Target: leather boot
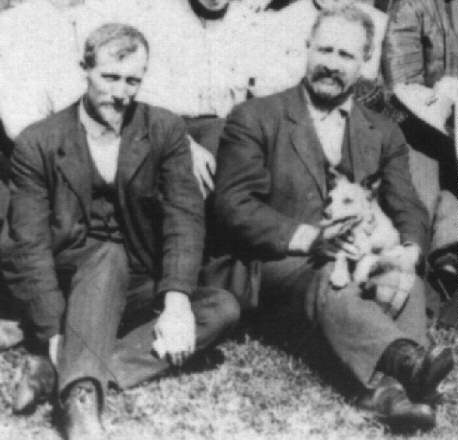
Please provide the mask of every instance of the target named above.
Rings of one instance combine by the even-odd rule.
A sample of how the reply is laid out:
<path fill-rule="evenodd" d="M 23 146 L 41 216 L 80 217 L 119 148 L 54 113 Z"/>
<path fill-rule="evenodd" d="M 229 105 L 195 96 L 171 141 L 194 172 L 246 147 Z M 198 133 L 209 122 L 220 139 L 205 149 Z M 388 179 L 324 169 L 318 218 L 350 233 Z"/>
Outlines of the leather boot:
<path fill-rule="evenodd" d="M 432 401 L 437 395 L 437 388 L 441 381 L 452 371 L 454 364 L 452 350 L 449 348 L 443 348 L 437 347 L 428 351 L 410 341 L 404 340 L 399 340 L 390 345 L 385 352 L 382 357 L 379 370 L 386 374 L 395 378 L 403 385 L 410 399 L 414 401 Z"/>
<path fill-rule="evenodd" d="M 55 390 L 56 382 L 56 372 L 51 362 L 48 357 L 39 355 L 28 355 L 21 371 L 19 380 L 16 385 L 12 406 L 15 413 L 27 413 L 33 411 L 39 403 L 49 399 Z"/>
<path fill-rule="evenodd" d="M 103 430 L 100 418 L 101 402 L 101 397 L 93 380 L 79 380 L 68 387 L 64 392 L 63 408 L 64 430 L 67 440 L 104 440 Z"/>
<path fill-rule="evenodd" d="M 428 430 L 433 428 L 436 422 L 435 413 L 432 407 L 427 404 L 411 402 L 402 386 L 393 379 L 389 378 L 390 379 L 376 389 L 361 397 L 358 402 L 358 406 L 363 409 L 368 410 L 374 413 L 375 417 L 395 431 L 411 432 L 418 430 Z"/>

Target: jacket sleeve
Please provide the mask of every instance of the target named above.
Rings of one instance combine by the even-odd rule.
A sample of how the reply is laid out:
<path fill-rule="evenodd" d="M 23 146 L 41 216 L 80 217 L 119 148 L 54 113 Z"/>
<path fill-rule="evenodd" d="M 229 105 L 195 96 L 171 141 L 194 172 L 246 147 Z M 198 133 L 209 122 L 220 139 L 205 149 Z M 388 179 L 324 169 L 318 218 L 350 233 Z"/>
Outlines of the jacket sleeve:
<path fill-rule="evenodd" d="M 382 183 L 380 190 L 380 196 L 382 205 L 385 211 L 393 221 L 395 226 L 400 233 L 402 243 L 409 242 L 418 243 L 424 254 L 427 246 L 429 227 L 429 218 L 426 208 L 420 200 L 413 185 L 410 172 L 409 161 L 409 148 L 399 127 L 394 124 L 390 124 L 392 129 L 383 146 L 383 151 L 381 161 Z"/>
<path fill-rule="evenodd" d="M 3 272 L 15 298 L 24 306 L 26 315 L 37 338 L 43 341 L 60 332 L 60 325 L 65 306 L 64 297 L 58 286 L 51 246 L 50 213 L 50 203 L 44 163 L 40 153 L 41 149 L 37 142 L 32 141 L 26 134 L 21 134 L 18 139 L 12 155 L 11 166 L 11 180 L 10 184 L 11 198 L 8 219 L 9 230 L 5 245 L 2 261 Z"/>
<path fill-rule="evenodd" d="M 205 232 L 204 211 L 204 201 L 193 173 L 190 149 L 185 133 L 184 122 L 178 118 L 173 118 L 175 122 L 167 128 L 168 135 L 165 141 L 160 167 L 160 186 L 163 220 L 162 277 L 158 287 L 159 292 L 164 293 L 171 290 L 180 291 L 187 294 L 192 294 L 197 284 L 197 277 L 202 261 Z"/>
<path fill-rule="evenodd" d="M 418 0 L 395 0 L 392 9 L 387 31 L 385 38 L 382 62 L 384 75 L 387 86 L 391 88 L 398 83 L 413 83 L 424 84 L 424 64 L 423 53 L 424 49 L 422 43 L 423 36 L 422 31 L 422 21 L 421 2 Z"/>
<path fill-rule="evenodd" d="M 230 234 L 230 240 L 235 240 L 234 245 L 239 248 L 246 248 L 260 256 L 271 258 L 282 258 L 288 254 L 288 246 L 294 232 L 301 223 L 282 214 L 267 204 L 271 189 L 271 177 L 267 164 L 267 138 L 259 119 L 242 104 L 233 111 L 228 118 L 223 134 L 217 158 L 217 166 L 214 207 L 217 220 Z"/>

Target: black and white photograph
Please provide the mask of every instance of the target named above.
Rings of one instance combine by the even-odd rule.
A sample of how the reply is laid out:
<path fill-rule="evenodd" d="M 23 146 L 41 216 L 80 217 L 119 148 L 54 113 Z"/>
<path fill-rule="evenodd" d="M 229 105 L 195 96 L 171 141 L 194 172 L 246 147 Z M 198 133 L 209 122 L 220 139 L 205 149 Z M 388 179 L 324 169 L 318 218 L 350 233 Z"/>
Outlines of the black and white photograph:
<path fill-rule="evenodd" d="M 458 438 L 458 66 L 458 0 L 0 0 L 0 440 L 453 440 Z"/>

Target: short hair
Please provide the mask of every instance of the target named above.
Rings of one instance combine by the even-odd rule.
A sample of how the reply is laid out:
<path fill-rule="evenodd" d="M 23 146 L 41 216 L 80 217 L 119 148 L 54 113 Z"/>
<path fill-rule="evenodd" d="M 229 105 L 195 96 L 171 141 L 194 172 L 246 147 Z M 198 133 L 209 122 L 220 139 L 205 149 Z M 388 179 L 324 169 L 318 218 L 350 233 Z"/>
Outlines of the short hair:
<path fill-rule="evenodd" d="M 309 42 L 312 39 L 321 25 L 326 19 L 335 17 L 340 18 L 352 23 L 359 23 L 364 29 L 366 36 L 366 41 L 363 48 L 364 52 L 363 56 L 365 61 L 369 60 L 372 55 L 374 47 L 374 41 L 375 27 L 372 19 L 367 13 L 357 6 L 353 4 L 347 4 L 335 7 L 321 11 L 317 17 L 312 27 L 309 38 Z"/>
<path fill-rule="evenodd" d="M 121 60 L 128 55 L 138 50 L 138 46 L 143 46 L 149 55 L 149 44 L 142 32 L 132 26 L 120 23 L 107 23 L 92 31 L 87 38 L 85 42 L 83 55 L 82 66 L 85 68 L 93 68 L 96 64 L 96 54 L 100 48 L 114 41 L 119 41 L 119 46 L 114 54 L 117 60 Z"/>

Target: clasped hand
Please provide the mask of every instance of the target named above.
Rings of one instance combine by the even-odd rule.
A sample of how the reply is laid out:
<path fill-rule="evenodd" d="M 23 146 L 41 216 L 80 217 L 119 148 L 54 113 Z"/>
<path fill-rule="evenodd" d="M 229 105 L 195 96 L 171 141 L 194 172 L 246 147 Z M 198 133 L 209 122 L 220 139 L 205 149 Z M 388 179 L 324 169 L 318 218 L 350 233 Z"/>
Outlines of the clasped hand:
<path fill-rule="evenodd" d="M 190 148 L 192 159 L 193 169 L 193 173 L 196 178 L 203 197 L 206 198 L 210 192 L 214 191 L 214 186 L 213 177 L 216 171 L 216 161 L 212 153 L 211 153 L 205 148 L 194 140 L 191 136 L 187 136 L 190 143 Z"/>
<path fill-rule="evenodd" d="M 170 291 L 165 295 L 165 306 L 153 329 L 153 338 L 152 349 L 161 359 L 166 358 L 174 365 L 181 366 L 187 358 L 193 354 L 195 350 L 196 336 L 196 330 L 195 319 L 188 296 L 183 293 Z"/>
<path fill-rule="evenodd" d="M 360 258 L 360 251 L 354 243 L 353 235 L 352 232 L 354 228 L 361 220 L 358 216 L 354 216 L 344 218 L 335 220 L 323 220 L 320 224 L 320 229 L 318 235 L 312 243 L 310 249 L 311 253 L 316 256 L 322 256 L 334 259 L 337 253 L 341 253 L 343 252 L 348 259 L 356 260 Z"/>

